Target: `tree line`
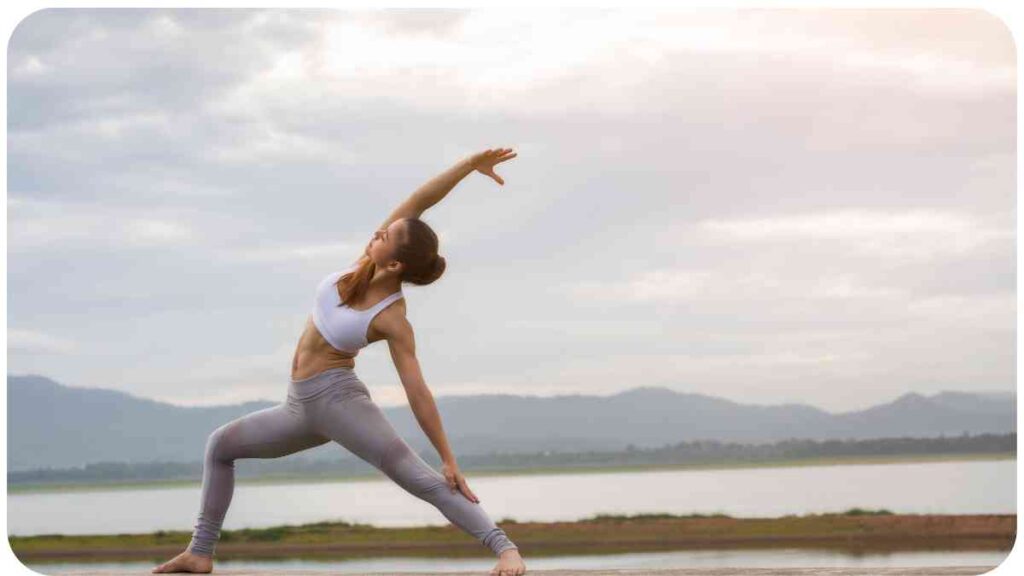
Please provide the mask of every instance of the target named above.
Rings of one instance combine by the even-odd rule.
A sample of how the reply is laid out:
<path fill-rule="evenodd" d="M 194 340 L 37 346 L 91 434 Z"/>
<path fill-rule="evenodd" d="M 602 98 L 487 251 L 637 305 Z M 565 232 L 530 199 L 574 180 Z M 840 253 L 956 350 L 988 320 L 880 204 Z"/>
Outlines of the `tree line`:
<path fill-rule="evenodd" d="M 849 440 L 790 439 L 762 444 L 747 444 L 709 440 L 686 441 L 659 447 L 640 447 L 630 444 L 623 450 L 572 452 L 547 451 L 522 453 L 497 453 L 459 456 L 459 467 L 465 471 L 513 471 L 523 469 L 693 465 L 724 463 L 751 463 L 839 457 L 1009 454 L 1016 455 L 1016 433 L 971 435 L 966 432 L 959 436 L 944 436 L 925 438 L 907 437 Z M 202 460 L 187 462 L 154 461 L 148 462 L 99 462 L 71 468 L 44 468 L 8 473 L 8 485 L 27 485 L 81 483 L 112 483 L 181 480 L 202 481 Z M 372 474 L 375 468 L 356 457 L 333 460 L 311 459 L 298 454 L 276 459 L 240 459 L 236 461 L 236 478 L 269 478 L 277 476 L 339 476 Z M 433 451 L 425 450 L 419 455 L 437 468 L 441 461 Z"/>

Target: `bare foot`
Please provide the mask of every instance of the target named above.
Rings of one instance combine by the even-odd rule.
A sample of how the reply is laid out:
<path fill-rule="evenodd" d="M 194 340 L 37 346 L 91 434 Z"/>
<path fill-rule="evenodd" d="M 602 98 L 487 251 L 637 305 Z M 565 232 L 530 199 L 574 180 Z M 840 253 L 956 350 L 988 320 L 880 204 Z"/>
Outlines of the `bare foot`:
<path fill-rule="evenodd" d="M 211 557 L 194 554 L 186 550 L 170 560 L 154 568 L 151 573 L 178 573 L 182 572 L 193 573 L 211 573 L 213 562 Z"/>
<path fill-rule="evenodd" d="M 504 551 L 500 553 L 498 562 L 489 574 L 492 576 L 520 576 L 526 574 L 526 567 L 517 549 L 513 548 Z"/>

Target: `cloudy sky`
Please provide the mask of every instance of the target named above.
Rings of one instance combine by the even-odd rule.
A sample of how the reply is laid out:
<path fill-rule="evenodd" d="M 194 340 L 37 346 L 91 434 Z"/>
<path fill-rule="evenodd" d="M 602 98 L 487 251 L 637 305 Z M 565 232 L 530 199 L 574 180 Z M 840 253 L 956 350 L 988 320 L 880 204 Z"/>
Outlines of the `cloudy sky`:
<path fill-rule="evenodd" d="M 551 11 L 423 9 L 287 11 L 205 10 L 43 10 L 21 21 L 10 40 L 8 71 L 8 373 L 45 375 L 70 386 L 111 388 L 184 406 L 284 399 L 293 354 L 320 278 L 357 258 L 378 223 L 416 187 L 467 154 L 490 147 L 513 147 L 519 157 L 498 167 L 506 186 L 474 173 L 422 217 L 438 231 L 449 270 L 431 287 L 404 287 L 424 375 L 434 393 L 609 394 L 647 384 L 759 404 L 803 402 L 836 412 L 861 408 L 911 392 L 1015 390 L 1015 55 L 1010 32 L 998 18 L 979 10 L 764 10 L 565 9 Z M 382 406 L 406 402 L 385 342 L 361 350 L 356 369 Z"/>

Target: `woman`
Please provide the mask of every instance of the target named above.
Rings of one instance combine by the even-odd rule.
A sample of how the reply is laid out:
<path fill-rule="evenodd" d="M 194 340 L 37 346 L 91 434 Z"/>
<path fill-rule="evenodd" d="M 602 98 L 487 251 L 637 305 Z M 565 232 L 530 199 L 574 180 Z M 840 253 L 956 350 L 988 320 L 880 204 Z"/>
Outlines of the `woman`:
<path fill-rule="evenodd" d="M 446 518 L 489 548 L 500 558 L 490 575 L 513 576 L 525 575 L 525 566 L 514 543 L 487 515 L 468 486 L 447 441 L 434 400 L 423 379 L 415 353 L 415 341 L 400 288 L 404 281 L 423 286 L 436 280 L 445 270 L 445 259 L 438 255 L 437 236 L 418 216 L 442 199 L 462 179 L 476 170 L 504 185 L 493 166 L 517 156 L 510 148 L 498 148 L 471 155 L 421 187 L 395 209 L 374 234 L 364 253 L 352 267 L 328 275 L 317 285 L 316 300 L 294 356 L 286 402 L 249 414 L 215 429 L 206 445 L 200 513 L 189 546 L 183 553 L 153 569 L 153 573 L 182 572 L 211 573 L 214 549 L 233 493 L 235 460 L 241 458 L 276 458 L 334 441 L 374 466 L 412 494 L 434 505 Z M 442 474 L 433 469 L 400 438 L 354 372 L 354 359 L 360 348 L 382 339 L 387 340 L 392 358 L 418 422 L 442 458 Z"/>

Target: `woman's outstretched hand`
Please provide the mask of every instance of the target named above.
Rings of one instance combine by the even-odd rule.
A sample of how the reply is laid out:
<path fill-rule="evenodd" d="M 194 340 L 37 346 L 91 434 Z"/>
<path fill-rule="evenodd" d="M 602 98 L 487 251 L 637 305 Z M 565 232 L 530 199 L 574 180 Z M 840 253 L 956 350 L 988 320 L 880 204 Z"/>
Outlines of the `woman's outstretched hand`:
<path fill-rule="evenodd" d="M 496 149 L 489 149 L 475 154 L 470 157 L 470 161 L 475 170 L 494 179 L 500 185 L 504 185 L 504 180 L 494 172 L 494 166 L 499 163 L 512 159 L 517 155 L 511 148 L 500 148 Z"/>
<path fill-rule="evenodd" d="M 468 499 L 475 503 L 480 503 L 479 499 L 469 488 L 465 478 L 456 463 L 442 463 L 442 471 L 450 489 L 453 493 L 458 489 Z"/>

